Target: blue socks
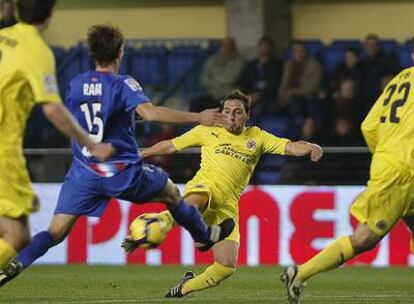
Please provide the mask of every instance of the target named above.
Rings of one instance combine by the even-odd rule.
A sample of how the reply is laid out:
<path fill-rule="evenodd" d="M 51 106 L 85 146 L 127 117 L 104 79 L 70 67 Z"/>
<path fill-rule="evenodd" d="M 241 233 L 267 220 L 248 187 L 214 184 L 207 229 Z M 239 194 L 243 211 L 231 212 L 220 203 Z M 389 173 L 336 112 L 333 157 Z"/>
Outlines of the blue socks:
<path fill-rule="evenodd" d="M 54 239 L 52 235 L 47 231 L 42 231 L 34 236 L 31 242 L 19 253 L 15 259 L 23 264 L 24 269 L 28 267 L 37 259 L 45 254 L 48 250 L 50 248 L 54 246 Z"/>
<path fill-rule="evenodd" d="M 181 200 L 178 205 L 174 208 L 169 210 L 173 217 L 176 222 L 190 232 L 191 235 L 196 242 L 206 243 L 209 239 L 209 231 L 207 226 L 202 218 L 200 213 L 195 207 L 185 204 L 183 200 Z"/>

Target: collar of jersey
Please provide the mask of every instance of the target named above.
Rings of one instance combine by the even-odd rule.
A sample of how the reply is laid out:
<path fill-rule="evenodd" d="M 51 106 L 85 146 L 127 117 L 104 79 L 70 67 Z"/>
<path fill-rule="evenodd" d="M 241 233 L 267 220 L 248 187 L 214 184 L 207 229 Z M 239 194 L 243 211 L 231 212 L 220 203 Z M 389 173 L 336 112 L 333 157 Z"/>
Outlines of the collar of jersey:
<path fill-rule="evenodd" d="M 37 28 L 33 25 L 21 22 L 19 22 L 16 26 L 20 27 L 22 30 L 34 33 L 37 35 L 41 35 L 40 34 Z"/>

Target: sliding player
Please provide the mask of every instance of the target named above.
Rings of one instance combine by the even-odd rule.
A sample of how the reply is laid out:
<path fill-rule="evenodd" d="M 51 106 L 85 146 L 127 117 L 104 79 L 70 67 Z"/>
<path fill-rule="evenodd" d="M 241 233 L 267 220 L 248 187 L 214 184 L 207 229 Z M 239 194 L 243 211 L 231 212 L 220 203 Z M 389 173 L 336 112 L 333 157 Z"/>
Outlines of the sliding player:
<path fill-rule="evenodd" d="M 55 2 L 54 0 L 18 0 L 17 5 L 20 22 L 13 26 L 0 31 L 0 200 L 0 270 L 18 252 L 30 241 L 30 231 L 28 223 L 28 216 L 38 208 L 37 198 L 32 188 L 23 153 L 23 138 L 27 120 L 33 107 L 37 104 L 41 106 L 46 117 L 62 132 L 88 148 L 94 156 L 101 160 L 108 158 L 112 152 L 111 145 L 94 143 L 62 104 L 56 81 L 54 59 L 51 51 L 42 38 L 42 32 L 47 28 Z"/>
<path fill-rule="evenodd" d="M 118 28 L 108 25 L 96 25 L 89 29 L 87 41 L 90 55 L 96 65 L 96 70 L 86 72 L 73 79 L 70 83 L 65 103 L 81 125 L 89 131 L 91 137 L 97 142 L 102 141 L 112 143 L 117 151 L 107 162 L 103 163 L 94 158 L 87 147 L 77 142 L 72 142 L 74 161 L 61 189 L 58 202 L 48 230 L 36 234 L 30 244 L 20 252 L 16 259 L 7 265 L 0 280 L 0 286 L 16 276 L 54 246 L 64 240 L 77 220 L 82 215 L 101 217 L 110 198 L 113 197 L 132 202 L 139 203 L 154 201 L 165 203 L 176 221 L 190 232 L 200 250 L 205 251 L 217 242 L 230 234 L 235 224 L 232 219 L 226 219 L 208 228 L 196 208 L 185 203 L 176 187 L 161 168 L 153 166 L 143 166 L 141 156 L 138 154 L 134 131 L 135 124 L 134 115 L 136 111 L 145 120 L 172 123 L 188 122 L 210 124 L 227 122 L 226 116 L 213 110 L 197 113 L 179 112 L 167 108 L 153 106 L 143 92 L 138 82 L 129 76 L 117 75 L 123 53 L 123 36 Z"/>
<path fill-rule="evenodd" d="M 363 122 L 361 128 L 367 144 L 373 154 L 370 171 L 370 178 L 366 190 L 357 197 L 350 210 L 351 214 L 358 220 L 359 224 L 351 236 L 345 236 L 331 243 L 323 250 L 307 262 L 299 266 L 291 266 L 287 267 L 281 277 L 285 283 L 290 303 L 299 303 L 306 281 L 313 276 L 322 272 L 334 269 L 358 255 L 374 248 L 389 232 L 400 219 L 404 221 L 414 234 L 414 125 L 414 67 L 410 67 L 399 73 L 385 88 Z M 412 238 L 411 243 L 411 250 L 414 254 L 414 243 Z M 414 48 L 412 48 L 412 56 L 414 61 Z"/>
<path fill-rule="evenodd" d="M 222 112 L 230 118 L 232 124 L 226 127 L 212 127 L 198 126 L 186 133 L 174 139 L 163 141 L 141 152 L 143 157 L 171 154 L 190 147 L 201 146 L 201 164 L 200 169 L 192 180 L 187 183 L 184 196 L 187 202 L 195 206 L 202 212 L 204 220 L 210 225 L 214 225 L 229 217 L 238 222 L 238 202 L 240 195 L 246 187 L 261 156 L 266 153 L 299 156 L 310 155 L 311 161 L 318 161 L 322 156 L 322 149 L 317 145 L 301 141 L 297 142 L 291 142 L 287 139 L 276 137 L 256 127 L 246 127 L 246 122 L 249 116 L 250 110 L 248 97 L 239 91 L 233 91 L 222 102 L 223 108 Z M 237 225 L 230 236 L 213 246 L 214 264 L 209 267 L 201 274 L 197 276 L 192 272 L 187 272 L 176 287 L 170 289 L 165 297 L 182 297 L 192 292 L 215 286 L 235 273 L 240 239 Z M 159 216 L 168 223 L 170 230 L 175 223 L 169 211 L 163 211 Z M 128 251 L 134 250 L 133 243 L 128 237 L 123 243 L 123 247 Z"/>

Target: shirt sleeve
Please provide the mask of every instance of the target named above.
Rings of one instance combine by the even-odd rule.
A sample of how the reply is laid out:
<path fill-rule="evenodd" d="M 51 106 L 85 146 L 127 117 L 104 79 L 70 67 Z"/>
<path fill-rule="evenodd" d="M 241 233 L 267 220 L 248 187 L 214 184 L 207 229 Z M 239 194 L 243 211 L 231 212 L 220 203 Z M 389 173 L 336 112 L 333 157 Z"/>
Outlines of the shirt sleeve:
<path fill-rule="evenodd" d="M 122 99 L 124 102 L 125 107 L 125 111 L 128 112 L 136 108 L 139 104 L 149 102 L 150 100 L 144 93 L 142 88 L 138 82 L 132 77 L 128 77 L 123 80 L 122 95 Z"/>
<path fill-rule="evenodd" d="M 56 78 L 55 63 L 54 58 L 52 53 L 50 49 L 46 52 L 45 52 L 43 57 L 35 61 L 31 61 L 27 66 L 27 78 L 32 90 L 34 95 L 35 103 L 54 102 L 58 103 L 62 101 L 60 96 Z"/>
<path fill-rule="evenodd" d="M 260 131 L 260 136 L 262 140 L 262 153 L 269 153 L 274 154 L 285 155 L 285 152 L 286 146 L 290 141 L 289 139 L 277 137 L 263 130 Z"/>
<path fill-rule="evenodd" d="M 190 147 L 194 147 L 203 145 L 204 139 L 204 127 L 202 126 L 197 126 L 180 136 L 177 137 L 171 140 L 176 150 L 179 151 Z"/>

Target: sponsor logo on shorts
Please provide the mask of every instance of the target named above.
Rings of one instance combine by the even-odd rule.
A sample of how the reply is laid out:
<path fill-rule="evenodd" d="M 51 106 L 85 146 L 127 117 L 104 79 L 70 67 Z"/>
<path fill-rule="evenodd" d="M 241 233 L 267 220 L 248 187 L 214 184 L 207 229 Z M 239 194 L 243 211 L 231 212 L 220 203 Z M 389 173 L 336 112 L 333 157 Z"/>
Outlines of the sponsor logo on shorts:
<path fill-rule="evenodd" d="M 206 187 L 202 184 L 198 184 L 193 187 L 197 188 L 202 188 Z"/>
<path fill-rule="evenodd" d="M 256 141 L 253 139 L 249 139 L 246 144 L 246 147 L 250 150 L 255 150 L 256 148 Z"/>
<path fill-rule="evenodd" d="M 381 220 L 376 223 L 376 227 L 381 230 L 386 230 L 387 228 L 387 224 L 385 220 Z"/>

